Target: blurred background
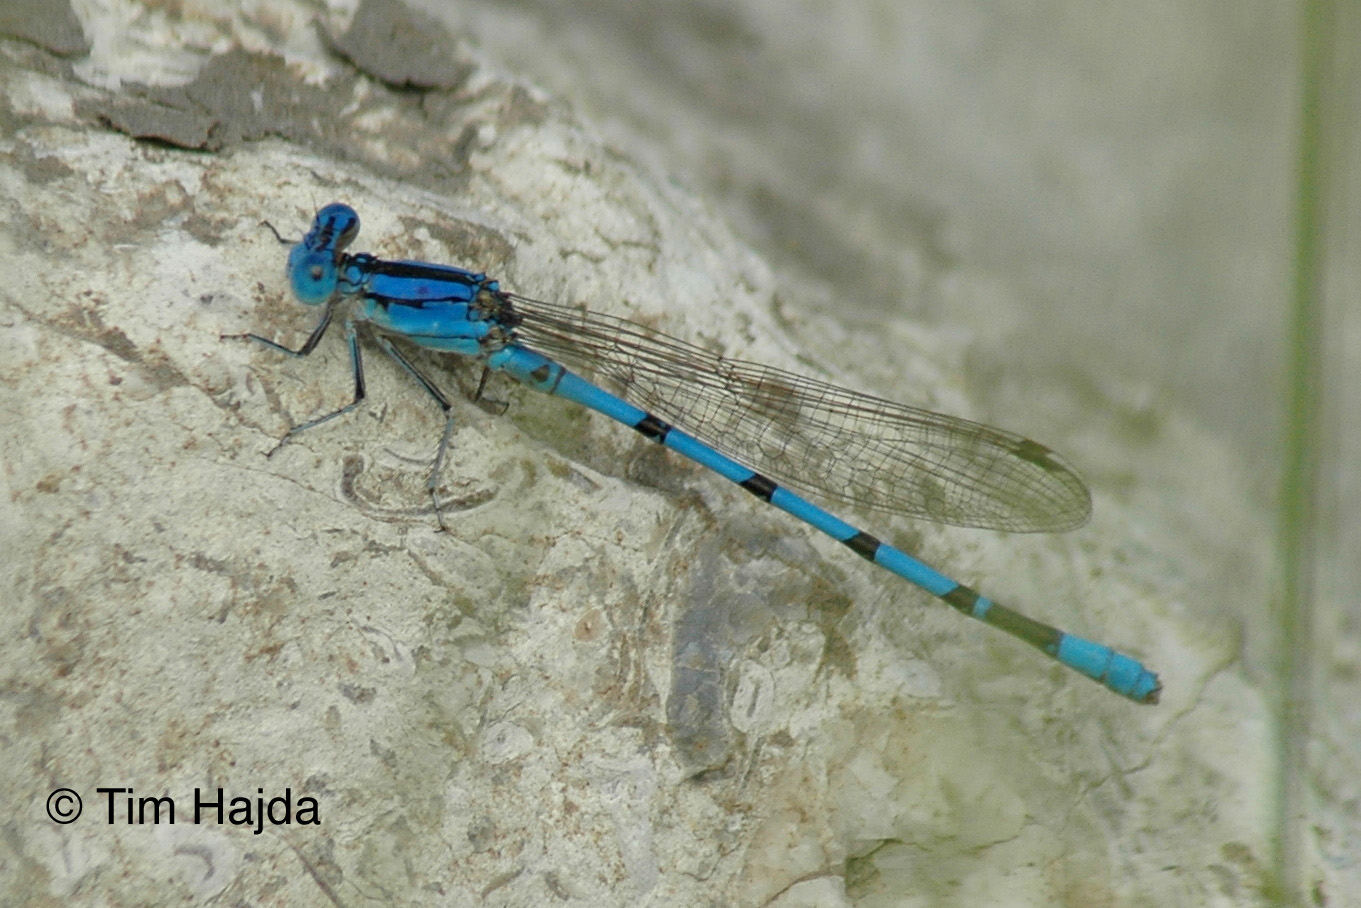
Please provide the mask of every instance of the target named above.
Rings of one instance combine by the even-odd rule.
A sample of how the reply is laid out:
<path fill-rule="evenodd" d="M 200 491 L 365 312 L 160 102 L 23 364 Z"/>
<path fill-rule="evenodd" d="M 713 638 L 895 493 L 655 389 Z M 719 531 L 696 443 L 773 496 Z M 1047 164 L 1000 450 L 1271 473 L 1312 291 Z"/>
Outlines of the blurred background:
<path fill-rule="evenodd" d="M 964 332 L 970 346 L 970 388 L 986 419 L 1039 432 L 1082 464 L 1098 493 L 1122 497 L 1147 519 L 1151 535 L 1164 526 L 1189 546 L 1168 556 L 1170 573 L 1184 572 L 1196 607 L 1241 627 L 1248 672 L 1274 691 L 1280 723 L 1282 858 L 1296 849 L 1288 827 L 1309 812 L 1299 786 L 1310 776 L 1318 811 L 1356 802 L 1356 787 L 1341 781 L 1357 767 L 1358 707 L 1361 473 L 1358 469 L 1361 263 L 1360 15 L 1353 4 L 1146 0 L 1109 5 L 1051 0 L 997 3 L 902 0 L 696 2 L 643 7 L 623 1 L 447 4 L 426 0 L 422 5 L 503 62 L 566 97 L 628 151 L 687 181 L 730 216 L 810 306 L 856 324 L 901 317 Z M 1196 461 L 1182 449 L 1188 424 L 1220 441 L 1218 459 Z M 1311 770 L 1303 754 L 1311 737 L 1317 744 Z"/>

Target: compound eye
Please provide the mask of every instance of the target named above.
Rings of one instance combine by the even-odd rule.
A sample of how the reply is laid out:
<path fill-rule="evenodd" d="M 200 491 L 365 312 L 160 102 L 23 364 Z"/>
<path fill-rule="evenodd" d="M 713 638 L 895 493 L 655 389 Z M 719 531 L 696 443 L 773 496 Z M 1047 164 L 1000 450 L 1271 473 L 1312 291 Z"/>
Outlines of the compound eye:
<path fill-rule="evenodd" d="M 288 264 L 288 275 L 294 295 L 301 302 L 307 305 L 319 305 L 328 301 L 335 292 L 338 276 L 333 254 L 311 250 L 299 243 L 290 254 Z"/>
<path fill-rule="evenodd" d="M 312 234 L 314 240 L 309 245 L 319 248 L 329 246 L 338 255 L 357 238 L 360 226 L 358 215 L 351 207 L 342 203 L 331 203 L 319 210 L 315 216 Z"/>

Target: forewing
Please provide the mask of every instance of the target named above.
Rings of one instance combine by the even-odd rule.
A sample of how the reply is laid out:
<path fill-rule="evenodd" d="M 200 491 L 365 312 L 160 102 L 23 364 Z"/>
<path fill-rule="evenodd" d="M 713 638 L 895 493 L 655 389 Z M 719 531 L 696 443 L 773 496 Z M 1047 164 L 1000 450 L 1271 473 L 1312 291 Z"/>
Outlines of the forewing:
<path fill-rule="evenodd" d="M 734 459 L 789 487 L 830 501 L 957 525 L 1011 531 L 1061 531 L 1082 525 L 1091 513 L 1089 491 L 1070 466 L 1048 448 L 1018 435 L 970 421 L 861 394 L 772 367 L 723 357 L 627 320 L 590 311 L 512 296 L 513 305 L 524 319 L 515 332 L 522 344 L 550 357 Z"/>

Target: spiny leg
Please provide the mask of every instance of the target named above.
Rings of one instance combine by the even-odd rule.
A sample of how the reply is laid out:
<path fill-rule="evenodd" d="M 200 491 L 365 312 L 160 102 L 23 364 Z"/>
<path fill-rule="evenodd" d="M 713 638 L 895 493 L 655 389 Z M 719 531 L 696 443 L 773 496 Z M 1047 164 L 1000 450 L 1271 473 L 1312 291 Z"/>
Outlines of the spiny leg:
<path fill-rule="evenodd" d="M 271 457 L 297 434 L 352 411 L 362 403 L 366 392 L 362 361 L 355 324 L 351 319 L 345 322 L 347 343 L 350 351 L 354 381 L 354 398 L 350 403 L 334 411 L 292 427 L 265 456 Z M 295 350 L 262 336 L 251 333 L 247 334 L 220 335 L 220 339 L 248 339 L 294 357 L 306 357 L 314 351 L 331 322 L 333 311 L 329 305 L 324 311 L 321 320 L 301 347 Z"/>
<path fill-rule="evenodd" d="M 366 388 L 361 353 L 355 323 L 347 319 L 345 324 L 346 340 L 350 353 L 354 383 L 354 396 L 351 402 L 331 412 L 292 427 L 266 456 L 271 457 L 295 436 L 307 430 L 346 414 L 358 407 L 365 400 Z M 296 352 L 283 348 L 284 352 L 305 357 L 315 345 L 315 339 L 319 338 L 319 332 L 315 332 L 302 349 Z M 278 347 L 279 345 L 264 341 L 272 346 Z M 329 319 L 329 311 L 325 319 Z"/>
<path fill-rule="evenodd" d="M 495 400 L 484 395 L 487 384 L 493 370 L 484 364 L 477 387 L 470 400 L 492 415 L 501 415 L 509 410 L 509 400 Z"/>
<path fill-rule="evenodd" d="M 331 322 L 333 314 L 332 307 L 327 306 L 319 322 L 303 345 L 300 349 L 295 350 L 264 337 L 253 333 L 231 334 L 219 334 L 219 340 L 234 339 L 248 339 L 265 345 L 275 350 L 294 357 L 306 357 L 314 351 Z"/>
<path fill-rule="evenodd" d="M 390 356 L 413 378 L 417 381 L 442 409 L 446 421 L 434 462 L 426 483 L 440 530 L 445 532 L 446 528 L 437 496 L 438 479 L 443 467 L 446 455 L 455 425 L 455 419 L 452 406 L 445 394 L 404 355 L 392 344 L 391 340 L 381 335 L 375 335 L 375 340 L 386 353 Z"/>
<path fill-rule="evenodd" d="M 273 233 L 274 236 L 279 243 L 290 247 L 295 245 L 300 241 L 285 239 L 269 220 L 262 220 L 259 225 L 266 228 Z"/>

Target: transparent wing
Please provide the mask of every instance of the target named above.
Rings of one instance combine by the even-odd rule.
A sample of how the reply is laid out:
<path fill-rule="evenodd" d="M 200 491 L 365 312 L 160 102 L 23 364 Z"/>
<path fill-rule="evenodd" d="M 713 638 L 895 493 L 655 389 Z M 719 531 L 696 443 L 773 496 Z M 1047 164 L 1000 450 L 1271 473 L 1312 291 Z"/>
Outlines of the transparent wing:
<path fill-rule="evenodd" d="M 1051 450 L 1026 438 L 981 424 L 876 398 L 767 366 L 726 358 L 624 319 L 510 295 L 523 321 L 514 333 L 523 345 L 550 357 L 734 459 L 788 487 L 832 501 L 956 525 L 1011 531 L 1062 531 L 1082 525 L 1090 514 L 1090 493 L 1071 467 Z"/>

